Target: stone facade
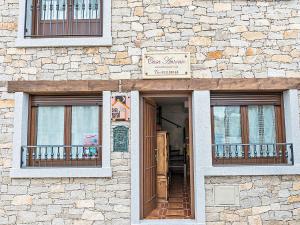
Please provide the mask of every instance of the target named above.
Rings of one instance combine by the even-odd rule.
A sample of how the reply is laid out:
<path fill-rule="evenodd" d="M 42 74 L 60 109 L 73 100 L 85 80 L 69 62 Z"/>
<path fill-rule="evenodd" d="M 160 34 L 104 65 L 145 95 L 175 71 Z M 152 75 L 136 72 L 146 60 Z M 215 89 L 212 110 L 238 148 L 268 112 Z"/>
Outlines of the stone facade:
<path fill-rule="evenodd" d="M 206 177 L 206 197 L 207 201 L 206 216 L 207 225 L 296 225 L 300 224 L 300 176 L 249 176 L 245 177 Z M 239 206 L 213 206 L 213 185 L 222 185 L 239 186 Z"/>
<path fill-rule="evenodd" d="M 299 12 L 300 4 L 298 0 L 284 1 L 221 1 L 171 0 L 112 0 L 112 29 L 113 47 L 77 48 L 15 48 L 14 43 L 16 38 L 18 11 L 18 0 L 10 0 L 1 2 L 0 9 L 2 13 L 0 24 L 1 46 L 0 57 L 0 80 L 16 80 L 23 79 L 27 80 L 96 79 L 110 79 L 141 78 L 141 55 L 143 51 L 162 50 L 183 50 L 191 52 L 193 77 L 211 77 L 215 78 L 224 77 L 284 77 L 299 76 L 299 59 L 300 55 L 299 44 L 300 17 Z"/>
<path fill-rule="evenodd" d="M 111 179 L 106 178 L 16 179 L 10 179 L 9 172 L 12 162 L 13 115 L 14 107 L 13 94 L 7 93 L 7 80 L 65 80 L 98 79 L 141 79 L 141 57 L 143 51 L 177 50 L 191 52 L 192 74 L 194 78 L 222 78 L 300 77 L 300 0 L 282 1 L 232 1 L 180 0 L 112 0 L 112 26 L 113 46 L 86 48 L 81 47 L 55 48 L 16 48 L 14 44 L 16 39 L 19 4 L 18 0 L 2 0 L 0 6 L 0 131 L 0 224 L 87 225 L 114 224 L 123 225 L 130 224 L 130 153 L 112 153 L 112 160 L 113 175 Z M 210 202 L 210 191 L 213 184 L 237 184 L 240 188 L 240 206 L 221 207 L 207 206 L 207 225 L 300 225 L 300 177 L 280 176 L 267 176 L 265 177 L 240 177 L 206 178 L 207 198 Z"/>

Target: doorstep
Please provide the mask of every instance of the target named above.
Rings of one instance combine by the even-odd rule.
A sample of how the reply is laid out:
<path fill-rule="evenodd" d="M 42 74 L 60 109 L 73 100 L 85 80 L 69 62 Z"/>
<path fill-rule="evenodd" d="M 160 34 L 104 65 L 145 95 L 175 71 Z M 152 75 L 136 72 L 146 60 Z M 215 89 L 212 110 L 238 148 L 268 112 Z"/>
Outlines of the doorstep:
<path fill-rule="evenodd" d="M 206 225 L 203 223 L 199 223 L 195 220 L 191 219 L 162 219 L 154 220 L 156 219 L 150 220 L 144 219 L 146 220 L 139 220 L 141 221 L 137 224 L 131 224 L 134 225 Z"/>

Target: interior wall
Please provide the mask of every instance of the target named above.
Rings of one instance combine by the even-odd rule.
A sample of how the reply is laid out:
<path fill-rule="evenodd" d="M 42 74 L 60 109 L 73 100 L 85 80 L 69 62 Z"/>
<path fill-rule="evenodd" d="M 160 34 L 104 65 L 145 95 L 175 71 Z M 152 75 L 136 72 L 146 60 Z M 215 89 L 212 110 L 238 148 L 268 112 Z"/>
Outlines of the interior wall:
<path fill-rule="evenodd" d="M 184 135 L 185 119 L 188 118 L 188 114 L 187 109 L 184 108 L 184 102 L 180 103 L 182 104 L 163 104 L 162 107 L 162 116 L 167 119 L 181 126 L 181 128 L 177 128 L 175 125 L 168 122 L 164 120 L 162 120 L 162 130 L 166 130 L 169 132 L 170 144 L 173 148 L 176 148 L 181 150 L 182 153 L 184 146 Z"/>

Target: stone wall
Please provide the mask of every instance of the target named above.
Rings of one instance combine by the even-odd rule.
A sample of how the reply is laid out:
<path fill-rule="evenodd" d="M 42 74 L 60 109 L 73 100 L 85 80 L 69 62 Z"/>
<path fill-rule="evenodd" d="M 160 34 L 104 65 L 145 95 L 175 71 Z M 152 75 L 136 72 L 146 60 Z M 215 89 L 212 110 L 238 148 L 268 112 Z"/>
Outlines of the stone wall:
<path fill-rule="evenodd" d="M 296 225 L 300 224 L 300 176 L 248 176 L 246 177 L 210 177 L 206 178 L 206 198 L 207 202 L 206 213 L 206 217 L 207 225 Z M 235 185 L 239 187 L 240 191 L 239 202 L 239 206 L 213 206 L 213 185 Z"/>
<path fill-rule="evenodd" d="M 112 153 L 113 178 L 106 179 L 11 179 L 8 172 L 11 167 L 14 101 L 13 94 L 7 94 L 6 80 L 55 80 L 78 79 L 114 79 L 141 78 L 141 56 L 143 51 L 178 50 L 191 52 L 193 77 L 219 78 L 238 77 L 267 77 L 280 76 L 284 77 L 299 76 L 300 38 L 300 4 L 299 0 L 281 1 L 231 1 L 179 0 L 112 0 L 112 27 L 113 47 L 73 48 L 14 48 L 16 36 L 19 4 L 17 0 L 1 0 L 0 5 L 0 157 L 0 224 L 87 225 L 112 224 L 125 225 L 130 223 L 130 153 Z M 299 219 L 299 177 L 239 177 L 235 178 L 211 178 L 206 180 L 208 192 L 213 183 L 226 183 L 233 182 L 241 186 L 241 207 L 207 207 L 207 221 L 211 221 L 210 225 L 245 225 L 248 219 L 250 225 L 270 224 L 275 225 L 284 224 L 293 225 L 300 224 Z M 256 198 L 258 194 L 264 195 L 261 199 Z M 294 219 L 291 223 L 287 222 Z"/>
<path fill-rule="evenodd" d="M 0 80 L 37 79 L 57 80 L 64 79 L 104 79 L 141 78 L 141 57 L 142 51 L 177 50 L 191 51 L 193 77 L 284 77 L 299 76 L 300 38 L 299 34 L 300 26 L 300 4 L 299 0 L 281 1 L 227 1 L 167 0 L 112 0 L 112 29 L 113 47 L 77 48 L 15 48 L 14 43 L 16 36 L 18 9 L 18 0 L 5 0 L 0 3 L 1 14 L 0 19 Z"/>

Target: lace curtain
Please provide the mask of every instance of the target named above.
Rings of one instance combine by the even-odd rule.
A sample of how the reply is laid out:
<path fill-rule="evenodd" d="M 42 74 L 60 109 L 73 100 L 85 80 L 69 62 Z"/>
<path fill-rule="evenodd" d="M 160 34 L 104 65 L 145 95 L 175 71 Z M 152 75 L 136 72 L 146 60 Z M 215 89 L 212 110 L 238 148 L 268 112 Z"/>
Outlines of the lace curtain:
<path fill-rule="evenodd" d="M 249 143 L 254 145 L 250 145 L 250 152 L 251 156 L 255 156 L 266 155 L 273 156 L 275 153 L 275 147 L 271 144 L 276 144 L 276 138 L 275 115 L 275 111 L 274 106 L 269 106 L 266 105 L 262 106 L 248 106 L 249 136 Z"/>

